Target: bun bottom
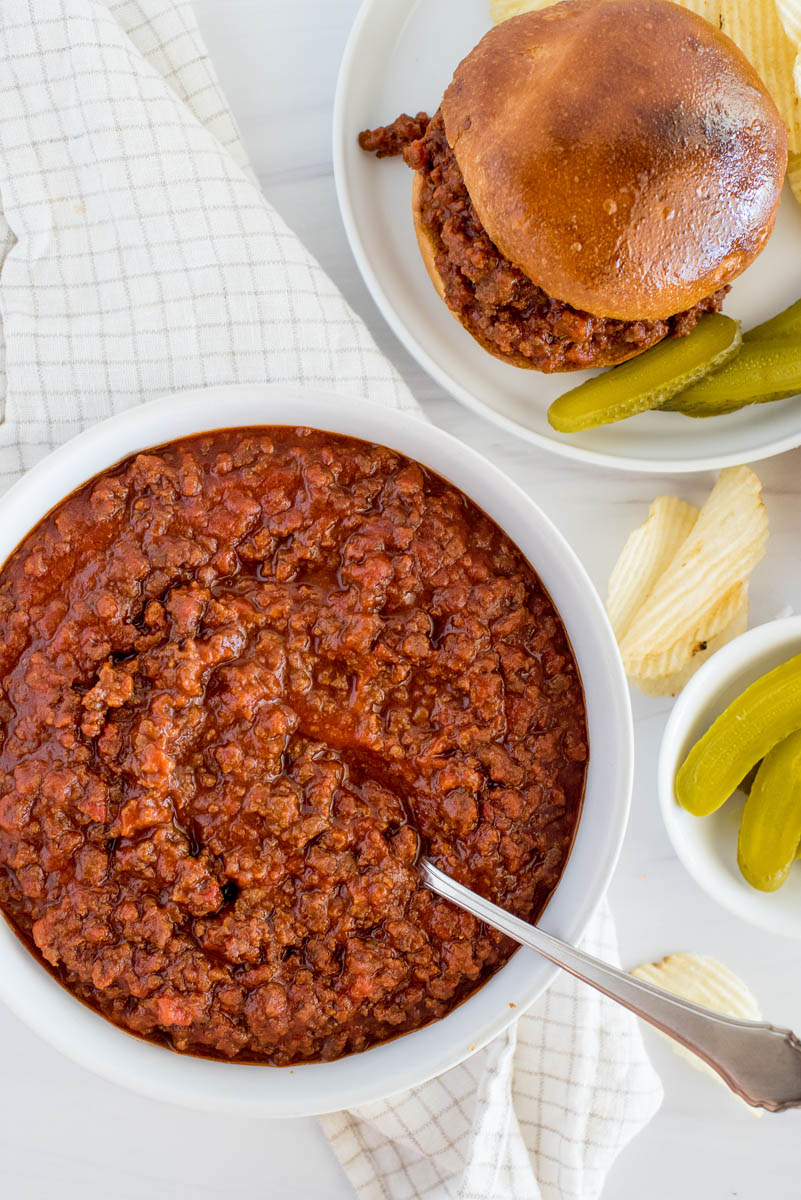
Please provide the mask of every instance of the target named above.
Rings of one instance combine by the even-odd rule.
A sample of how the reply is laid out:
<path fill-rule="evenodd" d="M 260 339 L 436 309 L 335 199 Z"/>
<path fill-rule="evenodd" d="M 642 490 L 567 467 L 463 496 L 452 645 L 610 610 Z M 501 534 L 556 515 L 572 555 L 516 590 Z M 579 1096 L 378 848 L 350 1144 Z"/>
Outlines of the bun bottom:
<path fill-rule="evenodd" d="M 502 362 L 527 370 L 543 370 L 535 362 L 518 352 L 504 353 L 495 344 L 471 327 L 461 314 L 448 305 L 444 282 L 436 265 L 437 248 L 436 239 L 423 222 L 422 209 L 423 176 L 417 171 L 413 177 L 412 207 L 416 237 L 423 262 L 438 294 L 453 316 L 484 350 Z M 550 373 L 586 370 L 616 365 L 633 358 L 651 348 L 652 343 L 647 346 L 633 348 L 629 351 L 611 347 L 599 351 L 592 364 L 560 366 Z"/>

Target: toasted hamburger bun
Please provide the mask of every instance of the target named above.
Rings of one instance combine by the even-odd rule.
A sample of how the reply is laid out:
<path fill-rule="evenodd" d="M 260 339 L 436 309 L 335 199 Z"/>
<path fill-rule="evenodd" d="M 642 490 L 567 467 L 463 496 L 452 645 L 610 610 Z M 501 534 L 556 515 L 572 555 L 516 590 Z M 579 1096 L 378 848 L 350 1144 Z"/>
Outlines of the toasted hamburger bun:
<path fill-rule="evenodd" d="M 445 130 L 479 219 L 501 253 L 551 296 L 592 315 L 629 321 L 662 320 L 692 307 L 737 277 L 758 256 L 773 229 L 787 162 L 787 135 L 781 117 L 757 74 L 733 42 L 705 20 L 667 0 L 564 0 L 551 8 L 515 17 L 492 29 L 459 66 L 442 102 Z M 421 250 L 436 282 L 430 247 L 417 222 Z"/>
<path fill-rule="evenodd" d="M 423 222 L 421 214 L 423 185 L 421 174 L 415 174 L 413 181 L 412 206 L 416 236 L 423 263 L 441 299 L 447 304 L 445 285 L 436 264 L 437 245 L 433 235 Z M 463 319 L 463 315 L 450 309 L 454 318 L 462 324 L 485 351 L 504 362 L 521 368 L 534 370 L 540 369 L 535 361 L 517 352 L 507 353 L 500 350 Z M 641 353 L 641 348 L 633 347 L 627 351 L 618 346 L 596 354 L 593 366 L 602 367 L 617 365 Z M 579 366 L 572 369 L 583 369 Z"/>

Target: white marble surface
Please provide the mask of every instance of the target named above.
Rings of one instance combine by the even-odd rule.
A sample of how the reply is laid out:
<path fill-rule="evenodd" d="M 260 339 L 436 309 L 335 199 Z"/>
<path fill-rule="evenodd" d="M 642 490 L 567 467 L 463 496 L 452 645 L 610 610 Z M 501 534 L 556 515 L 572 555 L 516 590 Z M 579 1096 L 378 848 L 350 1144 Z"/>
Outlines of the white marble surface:
<path fill-rule="evenodd" d="M 697 502 L 710 487 L 711 477 L 653 478 L 582 468 L 537 451 L 464 410 L 433 384 L 405 353 L 384 325 L 359 278 L 339 221 L 331 173 L 330 120 L 337 65 L 359 0 L 195 0 L 199 17 L 265 192 L 325 266 L 401 370 L 433 420 L 488 455 L 528 490 L 567 535 L 601 589 L 621 542 L 655 495 L 670 490 Z M 225 1200 L 236 1195 L 283 1200 L 346 1200 L 352 1193 L 314 1121 L 256 1122 L 200 1115 L 146 1101 L 92 1077 L 43 1044 L 5 1010 L 0 1010 L 0 1127 L 1 1195 L 18 1200 L 106 1200 Z M 632 823 L 611 894 L 626 965 L 684 948 L 719 956 L 751 983 L 771 1020 L 801 1026 L 801 945 L 752 930 L 718 908 L 696 887 L 673 855 L 658 813 L 654 782 L 655 756 L 669 703 L 635 698 L 638 765 Z M 801 1115 L 755 1119 L 712 1081 L 696 1074 L 649 1034 L 649 1045 L 665 1083 L 666 1099 L 660 1115 L 618 1161 L 604 1193 L 611 1200 L 674 1200 L 678 1194 L 693 1200 L 790 1200 L 800 1195 Z M 769 551 L 753 582 L 753 622 L 770 619 L 788 604 L 801 611 L 801 450 L 759 465 L 773 530 Z"/>

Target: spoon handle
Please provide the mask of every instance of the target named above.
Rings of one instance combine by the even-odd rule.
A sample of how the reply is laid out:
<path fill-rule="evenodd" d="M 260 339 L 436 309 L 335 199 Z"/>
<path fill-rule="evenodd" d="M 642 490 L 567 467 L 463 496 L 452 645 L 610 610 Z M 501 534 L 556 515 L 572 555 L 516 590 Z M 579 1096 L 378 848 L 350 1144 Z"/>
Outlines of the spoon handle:
<path fill-rule="evenodd" d="M 749 1105 L 776 1112 L 801 1106 L 801 1042 L 791 1031 L 766 1024 L 726 1017 L 676 996 L 588 955 L 501 909 L 445 875 L 425 858 L 418 864 L 424 885 L 518 942 L 530 948 L 615 1001 L 698 1055 Z"/>

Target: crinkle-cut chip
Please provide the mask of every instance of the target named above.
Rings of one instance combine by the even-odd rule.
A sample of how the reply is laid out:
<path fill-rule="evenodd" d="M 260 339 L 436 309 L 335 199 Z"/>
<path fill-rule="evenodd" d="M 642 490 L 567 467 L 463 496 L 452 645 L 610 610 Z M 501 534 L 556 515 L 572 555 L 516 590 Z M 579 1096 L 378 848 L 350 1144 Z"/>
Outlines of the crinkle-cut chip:
<path fill-rule="evenodd" d="M 681 670 L 667 677 L 649 678 L 631 677 L 631 683 L 646 695 L 653 697 L 677 696 L 704 662 L 726 644 L 747 631 L 748 626 L 749 606 L 748 583 L 746 582 L 733 589 L 730 602 L 734 608 L 734 614 L 729 624 L 717 635 L 700 644 L 689 663 Z"/>
<path fill-rule="evenodd" d="M 700 510 L 676 497 L 664 496 L 653 500 L 646 521 L 629 536 L 609 579 L 606 609 L 616 638 L 620 640 L 628 629 L 636 613 L 648 596 L 660 576 L 674 557 L 696 522 Z"/>
<path fill-rule="evenodd" d="M 744 981 L 723 964 L 711 957 L 687 952 L 668 955 L 660 961 L 644 964 L 634 969 L 631 973 L 672 993 L 726 1015 L 736 1018 L 759 1021 L 763 1017 L 757 1000 Z"/>
<path fill-rule="evenodd" d="M 529 11 L 539 10 L 553 5 L 558 0 L 490 0 L 490 15 L 494 24 L 499 24 L 505 20 Z"/>
<path fill-rule="evenodd" d="M 801 204 L 801 151 L 795 151 L 791 148 L 789 156 L 787 177 L 796 200 Z M 794 65 L 794 82 L 797 103 L 801 109 L 801 45 Z"/>
<path fill-rule="evenodd" d="M 788 32 L 795 27 L 799 5 L 797 0 L 777 0 L 759 0 L 677 0 L 684 8 L 699 15 L 724 32 L 736 43 L 753 65 L 771 94 L 787 126 L 791 152 L 801 153 L 801 107 L 793 80 L 793 67 L 800 40 Z M 549 7 L 557 0 L 490 0 L 490 13 L 494 24 L 527 11 Z M 785 23 L 780 18 L 780 8 Z"/>
<path fill-rule="evenodd" d="M 797 154 L 791 154 L 789 158 L 788 173 L 787 177 L 796 200 L 801 204 L 801 153 Z"/>
<path fill-rule="evenodd" d="M 749 552 L 736 565 L 726 591 L 715 590 L 714 584 L 720 573 L 719 557 L 726 552 L 717 543 L 713 528 L 707 530 L 707 542 L 711 542 L 713 585 L 708 591 L 703 584 L 706 576 L 703 555 L 711 552 L 708 545 L 695 543 L 686 544 L 698 526 L 699 510 L 674 497 L 659 497 L 650 508 L 648 520 L 630 536 L 610 577 L 607 611 L 622 652 L 627 673 L 634 686 L 649 696 L 675 696 L 711 654 L 747 629 Z M 663 645 L 651 645 L 652 631 L 640 629 L 640 641 L 630 646 L 631 631 L 641 626 L 641 614 L 651 612 L 654 598 L 667 588 L 668 593 L 683 581 L 679 568 L 689 560 L 695 571 L 695 591 L 678 597 L 672 613 L 656 612 L 656 620 L 665 625 Z M 730 491 L 759 492 L 759 482 L 751 472 L 735 469 L 733 474 L 725 472 L 718 486 Z M 762 534 L 755 533 L 754 541 L 764 543 L 767 533 L 766 522 Z M 719 507 L 711 506 L 715 522 L 720 516 Z M 650 656 L 662 655 L 661 660 L 650 661 Z M 734 503 L 735 517 L 742 510 Z M 708 506 L 706 526 L 711 526 Z M 746 502 L 746 508 L 758 507 Z"/>
<path fill-rule="evenodd" d="M 779 18 L 790 41 L 796 46 L 801 46 L 801 0 L 775 0 L 776 8 Z"/>
<path fill-rule="evenodd" d="M 700 644 L 720 635 L 732 618 L 732 590 L 743 582 L 764 554 L 769 530 L 758 477 L 747 466 L 723 469 L 692 530 L 638 612 L 619 645 L 627 674 L 645 679 L 664 678 L 684 669 L 697 652 Z"/>
<path fill-rule="evenodd" d="M 787 177 L 796 200 L 801 204 L 801 152 L 795 151 L 791 148 L 789 156 Z M 794 84 L 797 103 L 801 108 L 801 44 L 794 65 Z"/>
<path fill-rule="evenodd" d="M 741 1019 L 759 1021 L 762 1015 L 758 1002 L 749 988 L 734 972 L 714 958 L 690 953 L 678 953 L 663 958 L 660 962 L 643 964 L 630 973 L 671 993 L 725 1015 Z M 711 1076 L 725 1087 L 717 1073 L 695 1054 L 672 1039 L 666 1037 L 676 1052 L 700 1071 Z M 762 1116 L 762 1110 L 746 1105 L 755 1116 Z"/>

